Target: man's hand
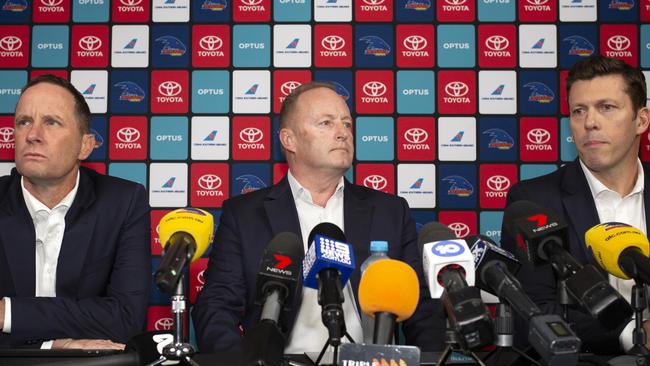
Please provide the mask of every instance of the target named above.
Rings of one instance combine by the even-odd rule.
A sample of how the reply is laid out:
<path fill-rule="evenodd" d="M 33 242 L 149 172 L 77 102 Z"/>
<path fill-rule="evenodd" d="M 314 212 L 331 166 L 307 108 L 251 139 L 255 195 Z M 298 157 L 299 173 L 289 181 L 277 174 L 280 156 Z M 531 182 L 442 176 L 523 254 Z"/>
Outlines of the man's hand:
<path fill-rule="evenodd" d="M 5 302 L 3 297 L 1 300 L 0 298 L 0 333 L 4 325 L 5 307 Z"/>
<path fill-rule="evenodd" d="M 109 340 L 97 339 L 71 339 L 58 339 L 54 341 L 52 345 L 52 349 L 108 349 L 123 350 L 125 347 L 125 345 L 120 343 L 115 343 Z"/>
<path fill-rule="evenodd" d="M 645 331 L 646 338 L 645 347 L 649 349 L 650 349 L 650 320 L 644 320 L 643 325 L 643 327 Z"/>

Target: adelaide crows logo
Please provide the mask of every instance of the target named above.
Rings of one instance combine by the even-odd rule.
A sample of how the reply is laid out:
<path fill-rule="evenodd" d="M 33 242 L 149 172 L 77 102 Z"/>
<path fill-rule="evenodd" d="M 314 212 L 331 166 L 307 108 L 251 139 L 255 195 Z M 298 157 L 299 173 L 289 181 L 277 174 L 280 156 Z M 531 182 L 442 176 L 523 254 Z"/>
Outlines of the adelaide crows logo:
<path fill-rule="evenodd" d="M 405 5 L 405 9 L 410 10 L 423 11 L 429 9 L 431 6 L 431 2 L 428 0 L 408 0 Z"/>
<path fill-rule="evenodd" d="M 2 7 L 3 12 L 4 11 L 20 12 L 24 11 L 27 8 L 28 4 L 26 0 L 7 0 Z"/>
<path fill-rule="evenodd" d="M 546 85 L 540 82 L 531 82 L 524 85 L 524 87 L 528 88 L 532 91 L 528 98 L 528 102 L 535 102 L 545 104 L 552 102 L 554 100 L 555 96 L 554 92 Z"/>
<path fill-rule="evenodd" d="M 201 8 L 202 10 L 221 11 L 227 7 L 227 1 L 225 0 L 206 0 L 202 3 Z"/>
<path fill-rule="evenodd" d="M 443 181 L 447 182 L 451 185 L 447 191 L 447 195 L 462 197 L 468 197 L 473 193 L 474 189 L 472 185 L 468 180 L 461 176 L 457 175 L 453 175 L 446 177 L 442 178 Z"/>
<path fill-rule="evenodd" d="M 491 138 L 488 144 L 488 148 L 495 149 L 503 150 L 507 150 L 511 149 L 514 145 L 514 139 L 505 131 L 501 129 L 496 128 L 492 128 L 485 131 L 482 133 L 487 135 Z"/>
<path fill-rule="evenodd" d="M 129 81 L 123 81 L 115 84 L 114 86 L 122 89 L 122 92 L 119 98 L 120 101 L 136 102 L 141 102 L 145 97 L 145 92 L 140 86 L 133 82 Z"/>
<path fill-rule="evenodd" d="M 350 98 L 350 94 L 348 90 L 341 84 L 337 82 L 333 81 L 328 81 L 333 85 L 334 85 L 336 93 L 339 95 L 346 101 Z"/>
<path fill-rule="evenodd" d="M 241 194 L 252 192 L 266 187 L 266 184 L 258 177 L 254 175 L 250 174 L 246 174 L 236 178 L 237 181 L 241 181 L 244 185 L 241 191 Z"/>
<path fill-rule="evenodd" d="M 577 35 L 567 37 L 562 40 L 571 43 L 571 47 L 568 52 L 569 56 L 574 56 L 587 57 L 591 56 L 594 52 L 595 48 L 592 43 L 585 38 Z"/>
<path fill-rule="evenodd" d="M 184 55 L 186 52 L 186 46 L 177 38 L 173 36 L 163 36 L 156 39 L 157 42 L 163 42 L 163 47 L 160 53 L 161 55 L 180 56 Z"/>
<path fill-rule="evenodd" d="M 377 36 L 371 36 L 366 36 L 359 39 L 361 41 L 366 42 L 366 47 L 364 51 L 364 55 L 381 56 L 387 56 L 391 51 L 390 45 L 381 38 Z"/>

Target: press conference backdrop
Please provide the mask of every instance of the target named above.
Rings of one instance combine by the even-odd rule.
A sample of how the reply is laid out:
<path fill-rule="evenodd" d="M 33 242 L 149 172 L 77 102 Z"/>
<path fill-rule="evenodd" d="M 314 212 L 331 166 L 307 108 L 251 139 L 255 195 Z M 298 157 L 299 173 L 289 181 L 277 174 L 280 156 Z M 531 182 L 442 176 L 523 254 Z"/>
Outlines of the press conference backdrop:
<path fill-rule="evenodd" d="M 85 164 L 101 172 L 142 183 L 149 191 L 152 214 L 152 260 L 155 269 L 161 252 L 156 227 L 161 215 L 176 207 L 192 206 L 206 208 L 218 218 L 223 200 L 276 183 L 287 172 L 277 138 L 277 115 L 284 97 L 295 87 L 310 80 L 332 81 L 354 115 L 355 163 L 346 176 L 353 182 L 407 198 L 418 226 L 435 219 L 452 227 L 459 236 L 482 233 L 498 239 L 506 191 L 519 180 L 547 173 L 577 156 L 569 132 L 563 80 L 567 69 L 584 57 L 598 53 L 619 58 L 635 66 L 650 70 L 650 5 L 648 0 L 107 0 L 0 0 L 0 174 L 7 174 L 14 164 L 12 114 L 22 85 L 32 76 L 48 72 L 68 77 L 87 99 L 93 114 L 92 128 L 97 147 Z M 152 289 L 148 329 L 164 329 L 170 327 L 169 297 Z M 202 285 L 206 258 L 191 266 L 189 280 L 192 303 Z M 642 144 L 641 160 L 650 160 L 650 145 L 646 134 Z"/>

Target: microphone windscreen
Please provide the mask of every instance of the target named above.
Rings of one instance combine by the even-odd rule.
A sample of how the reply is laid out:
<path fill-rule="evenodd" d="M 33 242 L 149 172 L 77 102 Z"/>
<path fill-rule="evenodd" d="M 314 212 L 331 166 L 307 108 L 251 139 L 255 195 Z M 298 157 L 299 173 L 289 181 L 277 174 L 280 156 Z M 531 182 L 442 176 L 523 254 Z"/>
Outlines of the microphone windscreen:
<path fill-rule="evenodd" d="M 281 253 L 285 255 L 290 256 L 297 258 L 301 261 L 304 255 L 304 249 L 301 240 L 298 235 L 292 232 L 281 232 L 274 237 L 269 243 L 266 249 L 267 252 L 271 253 Z"/>
<path fill-rule="evenodd" d="M 307 245 L 311 245 L 315 236 L 319 235 L 331 238 L 341 242 L 347 242 L 346 238 L 342 230 L 336 225 L 332 223 L 328 222 L 324 222 L 316 225 L 311 231 L 308 237 Z"/>
<path fill-rule="evenodd" d="M 196 250 L 191 260 L 193 262 L 202 256 L 213 240 L 214 225 L 213 216 L 207 211 L 195 208 L 182 208 L 171 211 L 162 217 L 158 226 L 160 242 L 164 249 L 172 235 L 178 232 L 185 232 L 192 236 L 196 244 Z"/>
<path fill-rule="evenodd" d="M 388 312 L 396 315 L 398 323 L 412 316 L 417 306 L 419 298 L 419 283 L 417 275 L 414 269 L 404 262 L 391 259 L 386 259 L 377 261 L 368 266 L 364 272 L 359 285 L 359 303 L 362 311 L 372 317 L 379 312 Z"/>
<path fill-rule="evenodd" d="M 647 237 L 638 229 L 627 224 L 615 222 L 607 222 L 595 226 L 589 229 L 585 234 L 585 242 L 588 249 L 600 266 L 608 272 L 617 277 L 625 279 L 631 279 L 621 269 L 619 263 L 619 258 L 622 252 L 630 247 L 634 247 L 638 249 L 647 257 L 650 253 L 650 244 Z"/>
<path fill-rule="evenodd" d="M 515 225 L 517 219 L 524 217 L 528 217 L 543 212 L 542 208 L 532 202 L 524 200 L 520 200 L 512 203 L 505 209 L 503 218 L 504 228 L 509 236 L 515 238 L 517 231 Z"/>
<path fill-rule="evenodd" d="M 441 223 L 433 221 L 424 225 L 421 229 L 418 236 L 417 242 L 420 255 L 422 255 L 423 250 L 423 246 L 427 243 L 446 240 L 453 240 L 457 238 L 454 232 L 447 226 Z"/>

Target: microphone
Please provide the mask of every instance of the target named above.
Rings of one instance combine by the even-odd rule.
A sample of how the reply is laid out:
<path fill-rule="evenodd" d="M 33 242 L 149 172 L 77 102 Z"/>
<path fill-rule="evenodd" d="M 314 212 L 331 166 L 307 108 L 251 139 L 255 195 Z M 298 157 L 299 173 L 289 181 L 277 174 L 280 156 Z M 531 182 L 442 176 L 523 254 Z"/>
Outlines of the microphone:
<path fill-rule="evenodd" d="M 520 283 L 512 274 L 519 270 L 520 264 L 512 254 L 496 245 L 490 238 L 480 235 L 465 238 L 471 246 L 476 270 L 476 287 L 496 295 L 503 301 L 505 300 L 521 317 L 529 323 L 528 341 L 548 364 L 565 365 L 577 363 L 581 341 L 559 315 L 553 314 L 544 315 L 541 310 L 525 293 Z"/>
<path fill-rule="evenodd" d="M 550 263 L 559 279 L 564 280 L 566 285 L 567 291 L 578 303 L 582 307 L 601 323 L 604 327 L 610 330 L 614 329 L 630 320 L 632 313 L 632 309 L 625 299 L 609 284 L 607 279 L 591 264 L 581 265 L 565 248 L 568 243 L 567 225 L 552 211 L 538 206 L 532 202 L 523 200 L 512 203 L 504 212 L 504 225 L 506 234 L 517 241 L 517 246 L 525 257 L 535 266 Z"/>
<path fill-rule="evenodd" d="M 585 234 L 585 241 L 588 248 L 600 266 L 609 273 L 617 277 L 624 279 L 634 279 L 649 285 L 650 283 L 650 244 L 647 237 L 639 229 L 623 223 L 613 222 L 609 222 L 596 225 L 588 230 Z"/>
<path fill-rule="evenodd" d="M 354 256 L 351 246 L 345 242 L 345 236 L 339 227 L 331 223 L 320 223 L 313 228 L 309 236 L 310 240 L 310 246 L 303 260 L 303 286 L 318 290 L 318 302 L 322 309 L 322 320 L 328 330 L 330 343 L 335 346 L 339 345 L 342 337 L 346 331 L 342 304 L 344 300 L 342 289 L 348 280 L 351 273 L 355 268 Z"/>
<path fill-rule="evenodd" d="M 164 255 L 155 273 L 155 281 L 158 288 L 162 291 L 168 293 L 174 292 L 184 268 L 188 262 L 193 262 L 201 257 L 212 241 L 214 228 L 213 217 L 209 212 L 194 208 L 183 208 L 171 211 L 162 217 L 159 224 L 159 237 L 164 250 Z"/>
<path fill-rule="evenodd" d="M 375 325 L 373 337 L 373 344 L 379 344 L 386 345 L 390 344 L 395 330 L 396 322 L 400 322 L 411 317 L 415 311 L 419 300 L 419 283 L 416 272 L 406 263 L 391 258 L 375 262 L 368 266 L 361 279 L 358 292 L 360 306 L 363 312 L 375 319 Z"/>
<path fill-rule="evenodd" d="M 243 359 L 242 365 L 282 365 L 285 337 L 280 331 L 279 322 L 282 311 L 289 312 L 299 289 L 300 266 L 303 259 L 303 247 L 301 239 L 295 234 L 290 232 L 283 232 L 276 235 L 269 243 L 262 256 L 256 282 L 256 296 L 255 303 L 262 306 L 262 310 L 259 324 L 247 331 L 244 336 Z"/>
<path fill-rule="evenodd" d="M 450 325 L 456 333 L 461 335 L 460 340 L 464 348 L 473 348 L 482 347 L 493 343 L 494 335 L 491 319 L 487 308 L 481 299 L 480 290 L 474 286 L 475 274 L 473 257 L 465 241 L 456 239 L 453 232 L 439 223 L 433 222 L 425 225 L 418 236 L 418 246 L 423 256 L 423 264 L 426 281 L 432 298 L 441 298 L 446 310 Z"/>

